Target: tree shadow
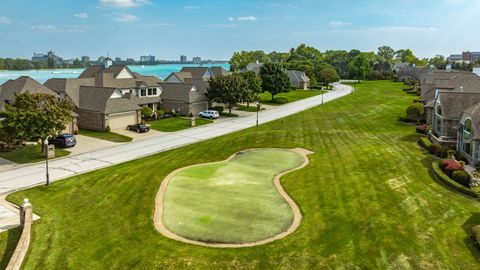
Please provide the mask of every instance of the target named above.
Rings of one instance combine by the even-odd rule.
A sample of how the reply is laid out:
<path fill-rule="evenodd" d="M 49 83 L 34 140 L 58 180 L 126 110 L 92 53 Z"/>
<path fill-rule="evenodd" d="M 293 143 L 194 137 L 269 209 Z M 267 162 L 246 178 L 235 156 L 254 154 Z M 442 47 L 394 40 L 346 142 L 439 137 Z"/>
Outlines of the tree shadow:
<path fill-rule="evenodd" d="M 416 133 L 412 133 L 412 134 L 407 135 L 399 138 L 399 141 L 408 142 L 417 142 L 421 136 L 421 135 Z"/>
<path fill-rule="evenodd" d="M 0 269 L 5 269 L 7 266 L 15 250 L 21 235 L 22 231 L 22 227 L 18 227 L 9 230 L 8 233 L 7 243 L 0 262 Z"/>
<path fill-rule="evenodd" d="M 478 262 L 480 262 L 480 249 L 474 245 L 472 238 L 471 240 L 472 229 L 475 225 L 479 225 L 480 223 L 480 213 L 472 213 L 471 217 L 464 223 L 462 225 L 463 230 L 467 233 L 467 237 L 464 238 L 464 242 L 470 251 L 472 255 L 476 260 Z"/>

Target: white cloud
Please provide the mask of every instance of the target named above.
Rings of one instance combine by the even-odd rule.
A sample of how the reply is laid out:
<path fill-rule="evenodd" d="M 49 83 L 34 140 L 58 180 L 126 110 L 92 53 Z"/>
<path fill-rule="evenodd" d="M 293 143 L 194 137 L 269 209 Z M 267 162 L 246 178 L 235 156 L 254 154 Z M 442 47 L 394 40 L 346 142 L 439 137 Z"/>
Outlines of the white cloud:
<path fill-rule="evenodd" d="M 32 25 L 30 28 L 35 31 L 44 32 L 56 32 L 71 33 L 75 33 L 86 32 L 87 28 L 83 26 L 75 26 L 65 25 L 61 26 L 49 25 L 45 25 L 42 24 L 38 25 Z"/>
<path fill-rule="evenodd" d="M 105 6 L 110 6 L 120 8 L 129 8 L 151 3 L 150 0 L 99 0 L 100 5 Z"/>
<path fill-rule="evenodd" d="M 115 16 L 113 20 L 119 22 L 132 22 L 138 20 L 138 17 L 134 15 L 130 14 L 120 14 L 116 16 Z"/>
<path fill-rule="evenodd" d="M 242 21 L 257 21 L 257 18 L 253 16 L 245 16 L 243 17 L 238 17 L 237 20 Z"/>
<path fill-rule="evenodd" d="M 7 24 L 11 23 L 11 20 L 9 18 L 2 16 L 0 16 L 0 24 Z"/>
<path fill-rule="evenodd" d="M 330 21 L 329 24 L 330 27 L 336 27 L 336 28 L 345 26 L 350 25 L 352 24 L 348 22 L 336 21 Z"/>
<path fill-rule="evenodd" d="M 83 12 L 81 12 L 73 15 L 77 18 L 83 19 L 87 19 L 89 17 L 87 13 Z"/>
<path fill-rule="evenodd" d="M 231 21 L 236 21 L 234 20 L 243 21 L 257 21 L 257 18 L 253 16 L 242 16 L 238 17 L 229 17 L 228 20 Z"/>

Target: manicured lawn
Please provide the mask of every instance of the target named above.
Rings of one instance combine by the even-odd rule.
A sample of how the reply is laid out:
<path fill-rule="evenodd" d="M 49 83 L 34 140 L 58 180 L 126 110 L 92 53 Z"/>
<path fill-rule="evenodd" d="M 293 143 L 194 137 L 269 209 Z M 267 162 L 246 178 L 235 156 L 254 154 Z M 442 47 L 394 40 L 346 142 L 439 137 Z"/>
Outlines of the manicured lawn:
<path fill-rule="evenodd" d="M 8 264 L 11 257 L 15 249 L 21 234 L 21 232 L 20 228 L 16 228 L 2 233 L 0 233 L 0 269 L 5 269 Z"/>
<path fill-rule="evenodd" d="M 237 110 L 251 112 L 257 112 L 257 109 L 256 104 L 252 103 L 248 108 L 246 105 L 239 105 L 237 108 Z M 263 108 L 260 109 L 263 110 Z"/>
<path fill-rule="evenodd" d="M 180 117 L 172 117 L 174 118 L 169 118 L 161 120 L 152 121 L 147 124 L 150 124 L 152 129 L 163 132 L 172 132 L 181 130 L 191 128 L 190 122 L 190 118 Z M 200 118 L 196 118 L 196 126 L 199 126 L 207 124 L 214 122 L 211 120 Z"/>
<path fill-rule="evenodd" d="M 41 151 L 41 145 L 37 144 L 39 145 L 34 145 L 26 146 L 14 151 L 8 152 L 0 152 L 0 157 L 9 160 L 13 162 L 22 164 L 27 163 L 33 163 L 43 161 L 45 160 L 45 157 Z M 70 154 L 70 152 L 60 148 L 56 147 L 55 150 L 55 158 L 66 156 Z"/>
<path fill-rule="evenodd" d="M 163 220 L 165 227 L 174 233 L 189 239 L 217 243 L 242 243 L 258 241 L 270 238 L 287 230 L 293 222 L 293 211 L 285 200 L 278 192 L 273 182 L 275 176 L 285 171 L 296 168 L 303 164 L 304 160 L 302 155 L 291 151 L 278 149 L 262 149 L 240 154 L 230 161 L 190 167 L 177 173 L 171 178 L 164 196 L 164 207 Z M 276 163 L 270 163 L 273 159 Z"/>
<path fill-rule="evenodd" d="M 34 223 L 32 242 L 23 269 L 30 269 L 305 269 L 478 269 L 480 255 L 469 240 L 469 231 L 474 224 L 480 224 L 480 211 L 479 202 L 471 200 L 449 190 L 432 179 L 428 169 L 433 160 L 419 148 L 413 127 L 399 122 L 397 118 L 415 98 L 402 92 L 403 84 L 382 81 L 366 82 L 357 85 L 354 94 L 286 118 L 243 131 L 89 173 L 54 183 L 48 188 L 41 186 L 10 195 L 8 199 L 18 204 L 27 196 L 32 203 L 35 212 L 43 218 Z M 241 150 L 264 147 L 290 148 L 301 147 L 314 151 L 307 167 L 282 177 L 282 186 L 301 208 L 303 216 L 301 225 L 294 233 L 281 240 L 252 248 L 230 249 L 207 248 L 181 243 L 162 236 L 153 226 L 155 196 L 164 177 L 176 169 L 189 165 L 222 160 Z"/>
<path fill-rule="evenodd" d="M 128 142 L 132 141 L 132 138 L 124 135 L 119 134 L 112 132 L 106 132 L 87 130 L 80 130 L 79 134 L 82 135 L 92 137 L 98 139 L 114 142 L 120 143 L 121 142 Z"/>
<path fill-rule="evenodd" d="M 275 95 L 275 98 L 278 98 L 282 97 L 287 98 L 288 102 L 292 102 L 311 97 L 321 94 L 323 92 L 320 90 L 294 90 L 286 93 L 282 93 Z M 260 103 L 264 104 L 275 105 L 282 105 L 280 104 L 272 103 L 271 99 L 271 95 L 269 92 L 265 92 L 259 94 Z"/>

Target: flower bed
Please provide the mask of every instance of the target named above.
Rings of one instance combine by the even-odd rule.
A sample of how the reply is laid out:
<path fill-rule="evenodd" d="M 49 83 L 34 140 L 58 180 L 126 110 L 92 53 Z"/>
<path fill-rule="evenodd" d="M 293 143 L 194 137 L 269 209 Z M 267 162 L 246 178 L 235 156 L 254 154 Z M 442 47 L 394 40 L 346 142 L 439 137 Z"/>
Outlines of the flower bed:
<path fill-rule="evenodd" d="M 437 180 L 454 190 L 473 198 L 478 198 L 479 194 L 472 190 L 456 182 L 447 175 L 441 168 L 441 163 L 440 163 L 436 161 L 432 163 L 432 170 L 433 174 Z"/>

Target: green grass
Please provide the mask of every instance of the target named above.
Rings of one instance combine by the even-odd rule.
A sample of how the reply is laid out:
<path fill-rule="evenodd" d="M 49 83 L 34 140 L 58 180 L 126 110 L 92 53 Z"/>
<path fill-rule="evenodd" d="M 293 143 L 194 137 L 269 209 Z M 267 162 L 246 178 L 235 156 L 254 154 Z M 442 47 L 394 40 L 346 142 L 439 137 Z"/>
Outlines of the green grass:
<path fill-rule="evenodd" d="M 228 118 L 234 117 L 238 117 L 238 115 L 233 113 L 229 113 L 228 111 L 226 112 L 221 112 L 219 113 L 221 117 L 230 117 Z"/>
<path fill-rule="evenodd" d="M 112 132 L 105 132 L 88 130 L 81 129 L 83 130 L 80 130 L 79 134 L 82 135 L 98 139 L 114 142 L 119 143 L 124 142 L 128 142 L 132 141 L 132 138 L 124 135 L 119 134 Z"/>
<path fill-rule="evenodd" d="M 322 93 L 322 91 L 318 90 L 303 90 L 297 89 L 299 90 L 294 90 L 286 93 L 282 93 L 275 95 L 275 98 L 283 97 L 288 99 L 288 102 L 292 102 L 311 97 L 318 95 Z M 259 94 L 259 102 L 263 104 L 274 105 L 280 105 L 282 104 L 277 104 L 272 102 L 271 98 L 271 94 L 268 92 L 264 92 Z"/>
<path fill-rule="evenodd" d="M 13 151 L 7 152 L 0 152 L 0 157 L 19 164 L 32 163 L 43 161 L 45 160 L 45 157 L 41 151 L 41 145 L 31 145 L 23 147 Z M 56 146 L 55 151 L 55 157 L 57 158 L 69 155 L 70 152 L 60 148 Z"/>
<path fill-rule="evenodd" d="M 250 104 L 250 106 L 248 107 L 245 105 L 239 105 L 236 109 L 240 111 L 253 112 L 257 112 L 257 108 L 255 104 Z M 261 108 L 261 110 L 264 110 L 264 108 Z"/>
<path fill-rule="evenodd" d="M 152 129 L 163 132 L 172 132 L 186 129 L 191 128 L 190 122 L 190 118 L 182 117 L 174 117 L 170 118 L 159 120 L 149 122 L 148 124 L 150 124 Z M 196 121 L 196 126 L 200 126 L 214 122 L 211 120 L 200 118 L 196 118 L 195 123 Z"/>
<path fill-rule="evenodd" d="M 449 190 L 435 181 L 428 172 L 433 159 L 417 145 L 418 136 L 410 126 L 399 122 L 397 117 L 416 98 L 401 91 L 403 84 L 383 81 L 363 81 L 353 94 L 300 113 L 250 129 L 108 168 L 92 172 L 54 183 L 49 187 L 37 187 L 12 194 L 7 198 L 19 205 L 26 196 L 32 201 L 35 213 L 43 217 L 34 224 L 32 242 L 24 265 L 25 269 L 301 269 L 478 269 L 480 256 L 469 238 L 471 226 L 480 223 L 479 203 Z M 285 190 L 300 207 L 303 215 L 301 226 L 288 237 L 262 246 L 238 249 L 221 249 L 201 247 L 178 242 L 164 237 L 154 228 L 153 219 L 155 196 L 164 177 L 176 169 L 189 165 L 224 160 L 229 156 L 245 148 L 286 148 L 303 147 L 314 152 L 307 167 L 284 176 L 281 181 Z"/>
<path fill-rule="evenodd" d="M 285 200 L 278 192 L 273 182 L 275 176 L 285 171 L 296 168 L 303 164 L 304 160 L 302 155 L 291 151 L 278 149 L 259 149 L 237 155 L 232 161 L 201 165 L 184 169 L 172 177 L 170 181 L 164 196 L 164 205 L 163 222 L 167 229 L 176 234 L 189 239 L 217 243 L 241 243 L 252 242 L 267 239 L 286 231 L 293 222 L 293 211 Z M 272 165 L 271 160 L 277 161 Z"/>
<path fill-rule="evenodd" d="M 0 233 L 0 269 L 5 269 L 8 264 L 13 253 L 14 252 L 21 235 L 21 229 L 19 227 Z"/>

